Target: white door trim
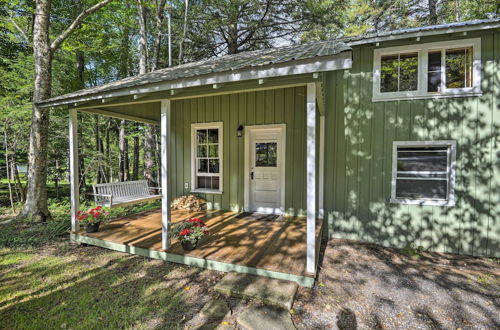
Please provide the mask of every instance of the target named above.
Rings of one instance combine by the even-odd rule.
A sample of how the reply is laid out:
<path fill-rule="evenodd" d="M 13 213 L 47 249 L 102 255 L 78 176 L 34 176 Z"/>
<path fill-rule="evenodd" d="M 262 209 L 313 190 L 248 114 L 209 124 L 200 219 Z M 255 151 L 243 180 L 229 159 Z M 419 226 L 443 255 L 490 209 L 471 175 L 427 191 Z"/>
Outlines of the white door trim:
<path fill-rule="evenodd" d="M 281 137 L 282 148 L 278 151 L 279 157 L 283 163 L 281 167 L 280 179 L 281 189 L 281 198 L 280 213 L 284 215 L 285 209 L 285 192 L 286 194 L 285 185 L 286 159 L 286 124 L 266 124 L 262 125 L 253 125 L 244 127 L 244 200 L 244 211 L 249 211 L 250 199 L 250 165 L 249 167 L 250 159 L 250 148 L 249 144 L 250 140 L 250 133 L 260 129 L 280 129 Z"/>

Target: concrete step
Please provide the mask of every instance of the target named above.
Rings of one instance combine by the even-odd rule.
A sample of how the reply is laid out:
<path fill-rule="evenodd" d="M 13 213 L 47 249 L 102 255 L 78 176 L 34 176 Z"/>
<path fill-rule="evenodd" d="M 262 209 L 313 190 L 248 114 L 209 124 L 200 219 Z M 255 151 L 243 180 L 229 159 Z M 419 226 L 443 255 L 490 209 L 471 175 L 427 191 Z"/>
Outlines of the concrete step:
<path fill-rule="evenodd" d="M 267 306 L 254 306 L 246 309 L 238 316 L 237 321 L 240 326 L 248 330 L 296 330 L 296 329 L 291 319 L 289 312 L 278 308 Z"/>
<path fill-rule="evenodd" d="M 246 298 L 259 301 L 264 304 L 279 307 L 283 309 L 290 310 L 298 287 L 298 283 L 294 282 L 246 274 L 236 273 L 229 273 L 217 283 L 214 289 L 219 292 L 227 296 L 231 296 L 241 298 Z"/>

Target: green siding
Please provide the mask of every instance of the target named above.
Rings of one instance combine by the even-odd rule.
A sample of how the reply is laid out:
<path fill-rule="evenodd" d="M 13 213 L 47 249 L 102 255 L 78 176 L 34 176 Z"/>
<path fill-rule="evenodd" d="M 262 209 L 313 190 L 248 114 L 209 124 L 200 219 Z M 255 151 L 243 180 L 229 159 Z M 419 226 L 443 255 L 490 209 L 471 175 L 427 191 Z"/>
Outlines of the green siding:
<path fill-rule="evenodd" d="M 498 66 L 500 55 L 500 32 L 469 33 L 465 38 L 482 37 L 482 84 L 483 96 L 477 97 L 371 102 L 372 87 L 373 45 L 366 45 L 353 49 L 353 69 L 328 73 L 326 81 L 326 141 L 325 170 L 325 206 L 330 237 L 340 237 L 379 243 L 387 246 L 402 247 L 412 244 L 437 251 L 476 255 L 486 255 L 500 257 L 499 243 L 500 239 L 500 151 L 499 137 L 500 119 L 499 99 L 500 75 Z M 431 140 L 450 139 L 457 141 L 456 206 L 449 207 L 389 204 L 391 191 L 392 143 L 396 140 Z M 405 41 L 391 41 L 379 47 L 402 45 Z M 422 38 L 421 42 L 439 41 L 442 37 Z"/>
<path fill-rule="evenodd" d="M 305 87 L 296 87 L 243 93 L 238 93 L 219 96 L 212 96 L 173 101 L 171 115 L 172 119 L 171 150 L 172 160 L 172 184 L 174 197 L 190 194 L 190 189 L 183 188 L 186 181 L 191 188 L 191 123 L 216 122 L 223 121 L 223 129 L 224 148 L 223 157 L 223 194 L 196 194 L 207 200 L 210 208 L 230 210 L 242 210 L 244 202 L 244 138 L 237 138 L 237 130 L 240 125 L 281 124 L 286 124 L 285 199 L 285 208 L 289 214 L 298 214 L 303 215 L 306 203 L 304 190 L 305 184 L 305 113 L 306 91 Z"/>

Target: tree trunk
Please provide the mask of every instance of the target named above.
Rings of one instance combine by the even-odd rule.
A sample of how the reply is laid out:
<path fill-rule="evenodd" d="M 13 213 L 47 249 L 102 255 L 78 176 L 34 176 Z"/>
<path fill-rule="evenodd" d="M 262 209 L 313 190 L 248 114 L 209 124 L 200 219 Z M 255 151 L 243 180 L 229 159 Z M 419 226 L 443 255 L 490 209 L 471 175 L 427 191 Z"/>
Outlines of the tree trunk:
<path fill-rule="evenodd" d="M 125 129 L 126 124 L 124 120 L 120 121 L 119 134 L 119 141 L 120 161 L 120 165 L 119 170 L 120 168 L 119 176 L 121 182 L 129 180 L 129 171 L 128 148 L 128 141 L 126 135 L 126 127 Z"/>
<path fill-rule="evenodd" d="M 227 40 L 228 46 L 228 54 L 235 54 L 239 52 L 238 47 L 238 28 L 236 23 L 232 24 L 228 24 L 228 36 Z"/>
<path fill-rule="evenodd" d="M 139 74 L 143 74 L 147 73 L 147 42 L 146 19 L 146 9 L 144 5 L 142 0 L 138 0 L 138 8 L 139 16 L 138 14 L 139 22 L 139 32 L 140 30 L 139 36 L 140 38 L 139 43 L 140 47 L 139 70 Z"/>
<path fill-rule="evenodd" d="M 140 146 L 140 142 L 138 134 L 138 125 L 136 125 L 135 129 L 137 130 L 136 131 L 133 137 L 133 152 L 132 173 L 132 180 L 138 180 L 139 176 L 139 160 Z"/>
<path fill-rule="evenodd" d="M 187 30 L 188 9 L 188 0 L 185 0 L 185 5 L 184 20 L 183 31 L 181 39 L 179 43 L 179 56 L 178 61 L 180 65 L 182 63 L 183 51 L 183 44 L 186 36 Z"/>
<path fill-rule="evenodd" d="M 150 186 L 155 187 L 157 183 L 155 179 L 153 171 L 154 165 L 154 161 L 153 156 L 155 148 L 155 143 L 153 133 L 153 129 L 152 125 L 146 125 L 144 132 L 144 176 Z"/>
<path fill-rule="evenodd" d="M 51 68 L 52 56 L 49 41 L 49 18 L 51 6 L 51 0 L 38 0 L 36 3 L 36 12 L 34 24 L 33 40 L 33 44 L 35 63 L 35 74 L 32 118 L 29 149 L 29 163 L 28 178 L 27 199 L 20 216 L 29 218 L 33 221 L 40 221 L 44 222 L 51 217 L 48 209 L 47 200 L 47 189 L 46 185 L 47 175 L 47 150 L 49 119 L 49 110 L 39 108 L 36 103 L 50 97 L 51 89 Z"/>
<path fill-rule="evenodd" d="M 429 14 L 429 18 L 428 18 L 430 26 L 431 25 L 435 25 L 438 23 L 437 10 L 437 4 L 438 0 L 428 0 Z"/>
<path fill-rule="evenodd" d="M 7 132 L 6 126 L 5 124 L 4 133 L 4 146 L 6 169 L 7 179 L 8 183 L 9 197 L 12 210 L 12 212 L 14 215 L 16 211 L 13 196 L 11 181 L 12 168 L 9 155 L 8 145 Z"/>
<path fill-rule="evenodd" d="M 100 128 L 99 117 L 100 116 L 96 115 L 94 116 L 95 122 L 95 128 L 94 132 L 95 136 L 95 149 L 97 157 L 96 162 L 97 162 L 96 173 L 96 182 L 98 183 L 103 183 L 102 176 L 103 171 L 102 166 L 103 151 L 101 147 L 102 145 L 100 135 Z"/>
<path fill-rule="evenodd" d="M 55 170 L 54 183 L 56 195 L 56 198 L 58 201 L 60 196 L 59 191 L 60 171 L 60 166 L 59 161 L 57 158 L 55 161 Z"/>
<path fill-rule="evenodd" d="M 23 210 L 18 217 L 44 222 L 51 217 L 47 203 L 47 152 L 49 121 L 49 110 L 38 107 L 38 103 L 50 97 L 52 77 L 51 69 L 53 54 L 61 45 L 79 26 L 86 17 L 111 2 L 113 0 L 104 0 L 81 12 L 69 26 L 51 43 L 49 37 L 49 26 L 51 10 L 51 0 L 38 0 L 34 2 L 36 7 L 33 28 L 33 44 L 35 68 L 35 76 L 33 97 L 32 101 L 33 105 L 32 118 L 30 136 L 27 198 Z"/>
<path fill-rule="evenodd" d="M 156 34 L 154 44 L 154 61 L 152 67 L 152 72 L 160 67 L 160 54 L 161 50 L 162 30 L 162 26 L 164 18 L 164 9 L 166 4 L 166 0 L 156 0 Z"/>
<path fill-rule="evenodd" d="M 14 174 L 14 178 L 16 187 L 16 191 L 19 191 L 20 193 L 20 197 L 19 199 L 24 203 L 26 200 L 26 191 L 20 179 L 19 172 L 17 168 L 17 162 L 15 162 L 13 161 Z"/>
<path fill-rule="evenodd" d="M 108 119 L 105 132 L 106 150 L 106 162 L 108 169 L 108 182 L 112 182 L 112 167 L 111 150 L 110 133 L 111 127 L 110 129 L 112 119 L 108 117 Z"/>

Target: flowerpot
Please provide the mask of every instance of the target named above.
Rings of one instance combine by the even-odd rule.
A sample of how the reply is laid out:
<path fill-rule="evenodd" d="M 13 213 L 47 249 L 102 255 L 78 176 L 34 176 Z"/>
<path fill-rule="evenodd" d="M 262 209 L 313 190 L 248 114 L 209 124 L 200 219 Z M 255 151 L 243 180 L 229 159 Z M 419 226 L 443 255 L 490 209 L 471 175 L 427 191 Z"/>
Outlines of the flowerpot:
<path fill-rule="evenodd" d="M 197 245 L 198 241 L 192 242 L 194 241 L 181 241 L 181 244 L 184 250 L 189 251 L 191 251 L 195 249 Z"/>
<path fill-rule="evenodd" d="M 86 226 L 86 229 L 85 227 L 87 233 L 93 233 L 98 232 L 100 224 L 101 223 L 98 223 L 94 224 L 90 225 L 92 224 L 90 224 Z"/>

